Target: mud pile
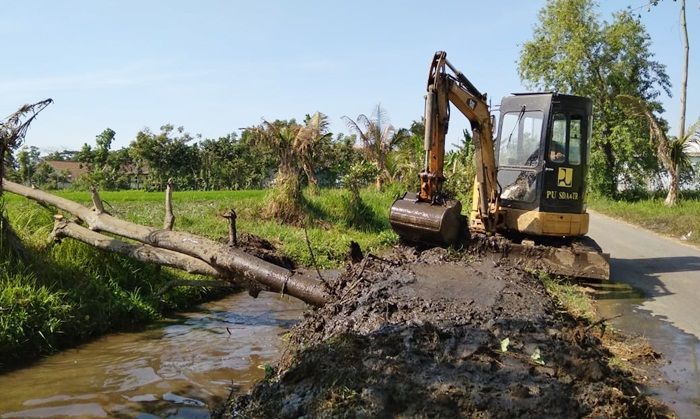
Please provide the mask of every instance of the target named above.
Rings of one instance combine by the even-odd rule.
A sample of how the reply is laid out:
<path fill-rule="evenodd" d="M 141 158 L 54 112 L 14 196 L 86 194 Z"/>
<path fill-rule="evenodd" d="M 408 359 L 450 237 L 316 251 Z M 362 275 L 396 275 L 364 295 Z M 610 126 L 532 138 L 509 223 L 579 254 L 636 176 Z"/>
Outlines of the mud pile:
<path fill-rule="evenodd" d="M 513 267 L 486 259 L 435 249 L 422 252 L 398 247 L 387 259 L 369 257 L 352 266 L 331 284 L 336 300 L 320 309 L 310 310 L 291 333 L 289 346 L 275 371 L 269 370 L 266 379 L 256 385 L 250 394 L 229 400 L 222 415 L 226 417 L 384 417 L 388 416 L 411 417 L 510 417 L 514 416 L 555 417 L 590 416 L 619 417 L 642 417 L 655 415 L 655 402 L 643 395 L 630 377 L 606 365 L 610 355 L 586 327 L 554 305 L 538 279 Z"/>

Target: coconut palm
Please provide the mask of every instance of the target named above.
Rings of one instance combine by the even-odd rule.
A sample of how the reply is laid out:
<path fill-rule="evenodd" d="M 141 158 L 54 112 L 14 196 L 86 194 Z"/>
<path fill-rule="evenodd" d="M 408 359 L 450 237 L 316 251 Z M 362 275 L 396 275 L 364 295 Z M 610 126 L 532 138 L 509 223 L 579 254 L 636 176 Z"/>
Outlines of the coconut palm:
<path fill-rule="evenodd" d="M 307 117 L 304 125 L 300 125 L 294 120 L 285 121 L 277 120 L 273 122 L 264 121 L 261 125 L 252 129 L 254 141 L 258 144 L 266 146 L 277 152 L 280 163 L 275 180 L 275 186 L 270 198 L 267 210 L 268 215 L 290 224 L 299 224 L 303 219 L 302 198 L 300 175 L 302 171 L 306 174 L 310 185 L 316 186 L 317 182 L 313 163 L 318 144 L 325 138 L 331 135 L 328 131 L 328 124 L 327 117 L 319 111 Z"/>
<path fill-rule="evenodd" d="M 700 120 L 687 129 L 681 137 L 668 138 L 664 127 L 651 110 L 645 101 L 640 98 L 626 95 L 617 96 L 630 114 L 646 119 L 649 126 L 651 140 L 655 143 L 657 150 L 657 155 L 664 168 L 668 172 L 670 179 L 669 190 L 665 200 L 667 206 L 674 206 L 678 199 L 681 170 L 691 167 L 688 154 L 691 142 L 696 142 L 700 133 Z"/>
<path fill-rule="evenodd" d="M 358 135 L 362 143 L 362 148 L 366 158 L 370 161 L 375 164 L 379 172 L 376 178 L 376 186 L 378 190 L 381 189 L 385 181 L 390 179 L 391 175 L 387 168 L 388 157 L 395 145 L 397 138 L 395 129 L 390 123 L 385 110 L 378 104 L 370 117 L 360 114 L 355 121 L 346 116 L 343 117 L 350 131 Z"/>
<path fill-rule="evenodd" d="M 329 125 L 328 118 L 324 113 L 317 112 L 312 115 L 306 117 L 304 126 L 299 128 L 293 142 L 293 148 L 304 171 L 310 185 L 315 192 L 317 192 L 318 181 L 315 173 L 314 160 L 318 153 L 318 148 L 324 139 L 331 137 L 333 135 L 329 131 Z"/>

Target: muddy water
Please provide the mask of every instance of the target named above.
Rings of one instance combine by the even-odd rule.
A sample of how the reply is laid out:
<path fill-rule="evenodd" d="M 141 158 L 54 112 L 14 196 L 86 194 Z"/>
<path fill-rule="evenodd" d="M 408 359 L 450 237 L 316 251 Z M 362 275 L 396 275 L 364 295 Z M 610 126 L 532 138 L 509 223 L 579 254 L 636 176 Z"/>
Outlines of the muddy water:
<path fill-rule="evenodd" d="M 68 350 L 45 359 L 28 368 L 0 375 L 0 418 L 64 416 L 75 417 L 208 417 L 208 408 L 224 399 L 232 388 L 236 391 L 245 391 L 264 375 L 264 364 L 276 361 L 285 344 L 283 335 L 301 316 L 304 304 L 292 299 L 281 300 L 276 294 L 262 293 L 258 299 L 240 294 L 202 305 L 199 310 L 170 318 L 142 332 L 110 335 L 72 350 Z"/>
<path fill-rule="evenodd" d="M 685 333 L 657 316 L 652 316 L 648 311 L 638 308 L 645 300 L 643 293 L 626 284 L 612 282 L 608 284 L 590 284 L 596 291 L 599 314 L 607 318 L 622 315 L 610 321 L 613 326 L 629 334 L 645 337 L 656 351 L 662 353 L 661 368 L 661 376 L 653 378 L 650 384 L 650 390 L 671 407 L 680 418 L 700 418 L 700 342 L 695 336 Z"/>

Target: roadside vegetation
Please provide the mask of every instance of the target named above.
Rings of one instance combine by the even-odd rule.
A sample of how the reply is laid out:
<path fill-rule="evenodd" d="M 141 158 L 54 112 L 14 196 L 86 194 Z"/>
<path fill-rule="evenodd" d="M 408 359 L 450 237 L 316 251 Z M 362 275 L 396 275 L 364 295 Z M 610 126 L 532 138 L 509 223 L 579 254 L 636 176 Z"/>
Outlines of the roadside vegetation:
<path fill-rule="evenodd" d="M 644 369 L 645 364 L 652 364 L 662 356 L 655 352 L 647 339 L 643 336 L 629 336 L 622 333 L 609 324 L 610 319 L 601 318 L 596 309 L 594 290 L 572 279 L 552 276 L 545 273 L 539 273 L 538 277 L 544 286 L 547 292 L 557 305 L 587 326 L 585 330 L 596 334 L 604 348 L 608 350 L 611 356 L 606 360 L 609 367 L 627 372 L 643 382 L 647 379 Z"/>
<path fill-rule="evenodd" d="M 588 198 L 588 204 L 590 208 L 613 217 L 619 218 L 634 224 L 640 225 L 653 231 L 695 244 L 700 244 L 700 193 L 696 191 L 681 192 L 681 198 L 676 206 L 670 207 L 664 205 L 665 193 L 638 193 L 633 196 L 624 196 L 618 199 L 614 199 L 598 196 Z"/>
<path fill-rule="evenodd" d="M 566 278 L 554 277 L 545 273 L 540 273 L 539 277 L 545 288 L 551 297 L 563 308 L 574 317 L 581 319 L 587 322 L 592 322 L 596 320 L 597 316 L 593 299 L 583 291 L 582 287 L 576 283 Z"/>

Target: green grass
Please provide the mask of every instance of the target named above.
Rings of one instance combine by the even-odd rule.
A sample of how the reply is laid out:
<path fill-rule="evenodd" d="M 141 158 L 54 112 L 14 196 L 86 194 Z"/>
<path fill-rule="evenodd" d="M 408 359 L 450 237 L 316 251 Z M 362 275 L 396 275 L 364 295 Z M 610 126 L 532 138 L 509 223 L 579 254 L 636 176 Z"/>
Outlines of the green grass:
<path fill-rule="evenodd" d="M 24 258 L 14 255 L 5 242 L 0 239 L 0 369 L 111 331 L 133 328 L 155 320 L 168 311 L 182 309 L 215 295 L 220 291 L 192 288 L 176 288 L 161 296 L 156 294 L 164 284 L 173 279 L 190 276 L 166 268 L 162 269 L 101 251 L 70 239 L 49 246 L 47 239 L 53 224 L 53 212 L 21 197 L 6 193 L 3 198 L 10 224 L 22 241 L 26 254 Z M 238 231 L 257 235 L 272 241 L 284 253 L 303 265 L 312 264 L 302 228 L 289 226 L 261 218 L 267 190 L 237 191 L 175 192 L 173 196 L 174 211 L 177 218 L 175 228 L 219 240 L 227 236 L 227 221 L 219 216 L 233 207 L 238 215 Z M 322 190 L 319 195 L 305 194 L 305 205 L 309 214 L 308 233 L 318 265 L 324 269 L 342 265 L 350 240 L 357 241 L 365 251 L 376 252 L 396 242 L 397 238 L 388 225 L 388 209 L 395 195 L 392 191 L 378 193 L 368 190 L 361 193 L 367 209 L 367 222 L 360 227 L 349 225 L 345 205 L 347 192 L 340 190 Z M 161 227 L 164 214 L 163 193 L 137 191 L 101 192 L 106 209 L 118 217 L 141 224 Z M 61 191 L 56 194 L 90 206 L 90 194 L 86 192 Z"/>
<path fill-rule="evenodd" d="M 625 199 L 615 200 L 609 198 L 593 197 L 588 197 L 588 204 L 591 209 L 644 227 L 662 234 L 678 238 L 692 232 L 688 239 L 690 243 L 700 244 L 700 198 L 697 193 L 686 193 L 675 207 L 664 206 L 664 196 L 629 197 Z"/>
<path fill-rule="evenodd" d="M 266 220 L 261 217 L 267 190 L 247 190 L 243 191 L 189 191 L 173 193 L 173 208 L 176 218 L 175 229 L 199 234 L 219 241 L 227 236 L 227 222 L 220 215 L 233 208 L 238 215 L 237 226 L 238 231 L 257 235 L 272 241 L 285 254 L 305 266 L 310 266 L 311 260 L 306 243 L 303 228 L 281 224 L 274 220 Z M 393 190 L 381 193 L 369 189 L 361 192 L 363 202 L 368 208 L 370 220 L 363 227 L 348 225 L 344 203 L 348 192 L 340 189 L 323 189 L 319 195 L 304 193 L 309 218 L 307 231 L 319 267 L 326 268 L 338 267 L 342 263 L 350 241 L 354 240 L 366 251 L 377 251 L 395 243 L 398 239 L 388 223 L 388 210 L 396 194 Z M 163 193 L 137 191 L 101 192 L 106 209 L 116 216 L 140 224 L 160 227 L 164 216 Z M 57 192 L 61 196 L 78 202 L 90 206 L 90 194 L 86 192 Z M 15 203 L 23 208 L 20 213 L 29 208 L 41 208 L 30 203 L 28 208 L 24 198 L 8 198 L 8 205 Z M 37 240 L 44 240 L 51 229 L 51 222 L 47 221 L 41 230 L 37 232 Z M 21 217 L 12 221 L 14 226 L 17 222 L 23 223 Z"/>
<path fill-rule="evenodd" d="M 11 367 L 18 363 L 91 338 L 107 332 L 139 327 L 160 317 L 163 313 L 184 308 L 217 295 L 222 291 L 197 288 L 176 288 L 160 296 L 156 294 L 165 283 L 176 278 L 191 277 L 186 274 L 141 263 L 101 251 L 72 240 L 65 240 L 59 244 L 49 244 L 46 240 L 52 224 L 52 212 L 26 200 L 8 198 L 6 208 L 10 225 L 22 241 L 22 250 L 18 252 L 10 246 L 4 234 L 0 244 L 0 369 Z"/>
<path fill-rule="evenodd" d="M 575 317 L 582 318 L 590 322 L 595 321 L 597 316 L 594 304 L 592 298 L 583 291 L 581 287 L 567 278 L 555 277 L 549 275 L 545 273 L 539 273 L 539 277 L 551 297 L 568 312 Z"/>

